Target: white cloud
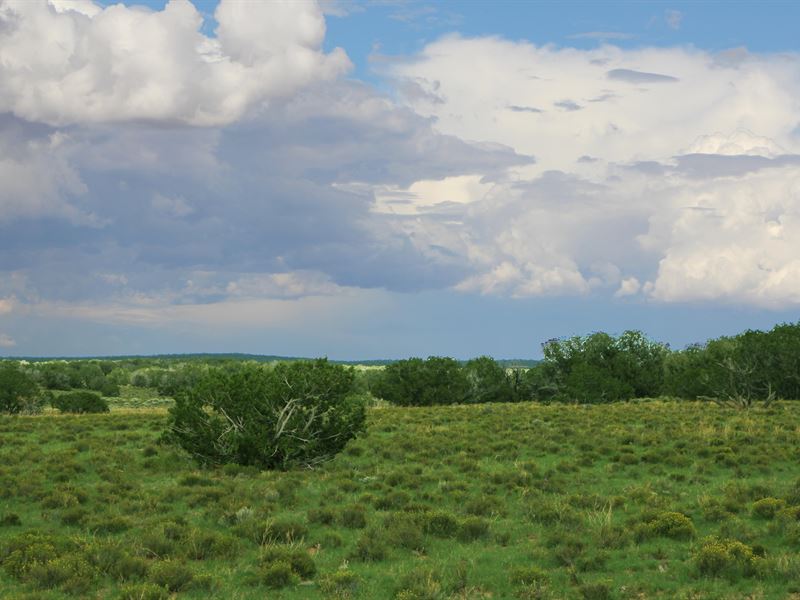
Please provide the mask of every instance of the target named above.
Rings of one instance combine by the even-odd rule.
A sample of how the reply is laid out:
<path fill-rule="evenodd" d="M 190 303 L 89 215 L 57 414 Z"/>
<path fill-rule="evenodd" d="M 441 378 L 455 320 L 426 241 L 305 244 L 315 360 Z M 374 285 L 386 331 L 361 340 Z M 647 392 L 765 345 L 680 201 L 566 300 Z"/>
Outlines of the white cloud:
<path fill-rule="evenodd" d="M 701 136 L 694 141 L 682 154 L 714 154 L 728 156 L 746 155 L 751 156 L 760 156 L 768 158 L 774 158 L 787 152 L 770 138 L 757 136 L 746 130 L 741 129 L 727 135 L 718 132 L 713 134 Z"/>
<path fill-rule="evenodd" d="M 797 241 L 800 237 L 800 169 L 793 166 L 759 171 L 742 176 L 694 182 L 684 181 L 683 187 L 674 192 L 667 207 L 653 216 L 649 233 L 642 238 L 643 244 L 661 246 L 663 254 L 649 292 L 653 298 L 662 301 L 723 300 L 769 307 L 780 307 L 800 303 L 800 261 Z"/>
<path fill-rule="evenodd" d="M 641 285 L 637 278 L 633 277 L 629 277 L 622 280 L 619 288 L 615 294 L 616 297 L 622 297 L 634 295 L 638 293 L 641 288 Z"/>
<path fill-rule="evenodd" d="M 463 138 L 499 142 L 537 158 L 536 164 L 514 167 L 508 180 L 496 179 L 490 193 L 448 216 L 456 225 L 450 228 L 439 219 L 435 227 L 407 226 L 419 244 L 427 231 L 429 244 L 440 243 L 453 253 L 466 256 L 476 272 L 456 286 L 463 291 L 515 296 L 584 293 L 605 287 L 617 297 L 639 295 L 660 302 L 715 300 L 779 308 L 800 303 L 797 246 L 800 205 L 798 139 L 792 132 L 800 118 L 800 56 L 794 54 L 721 56 L 688 48 L 647 48 L 628 50 L 607 46 L 592 50 L 544 47 L 492 38 L 470 39 L 447 37 L 426 47 L 416 58 L 389 66 L 393 76 L 437 93 L 437 103 L 418 93 L 404 99 L 414 109 L 435 119 L 440 130 Z M 552 108 L 541 111 L 508 110 L 508 106 Z M 597 264 L 608 265 L 615 278 L 597 272 Z"/>
<path fill-rule="evenodd" d="M 6 334 L 0 332 L 0 348 L 11 348 L 16 346 L 16 342 L 13 338 Z"/>
<path fill-rule="evenodd" d="M 772 140 L 788 152 L 800 152 L 800 141 L 790 133 L 800 120 L 800 80 L 797 76 L 800 59 L 795 53 L 764 55 L 740 53 L 733 57 L 688 47 L 624 49 L 609 45 L 587 50 L 541 46 L 495 38 L 465 38 L 450 36 L 430 44 L 410 60 L 393 62 L 385 67 L 398 81 L 412 80 L 419 87 L 436 95 L 438 102 L 429 101 L 419 93 L 404 98 L 418 113 L 435 118 L 438 130 L 464 139 L 494 141 L 510 146 L 518 152 L 535 156 L 537 164 L 518 170 L 525 177 L 552 169 L 569 171 L 580 157 L 586 155 L 612 162 L 661 159 L 681 153 L 691 141 L 710 133 L 745 129 Z M 536 107 L 543 112 L 512 111 L 507 106 Z"/>
<path fill-rule="evenodd" d="M 0 111 L 9 111 L 24 119 L 58 125 L 73 123 L 141 120 L 189 123 L 195 125 L 218 125 L 234 122 L 255 104 L 288 95 L 307 84 L 336 77 L 351 67 L 345 52 L 338 48 L 327 55 L 320 50 L 325 32 L 324 19 L 316 2 L 299 0 L 250 3 L 222 0 L 214 14 L 218 23 L 217 38 L 206 37 L 198 31 L 204 19 L 189 0 L 170 0 L 161 12 L 137 6 L 113 5 L 101 8 L 88 2 L 5 0 L 0 9 L 0 76 L 4 83 L 0 95 Z"/>
<path fill-rule="evenodd" d="M 465 204 L 481 200 L 489 191 L 494 184 L 483 181 L 482 175 L 460 175 L 442 178 L 438 180 L 420 180 L 406 187 L 388 185 L 371 187 L 375 197 L 373 212 L 393 214 L 417 214 L 446 203 Z M 338 186 L 343 189 L 364 189 L 357 184 L 353 186 L 343 184 Z"/>

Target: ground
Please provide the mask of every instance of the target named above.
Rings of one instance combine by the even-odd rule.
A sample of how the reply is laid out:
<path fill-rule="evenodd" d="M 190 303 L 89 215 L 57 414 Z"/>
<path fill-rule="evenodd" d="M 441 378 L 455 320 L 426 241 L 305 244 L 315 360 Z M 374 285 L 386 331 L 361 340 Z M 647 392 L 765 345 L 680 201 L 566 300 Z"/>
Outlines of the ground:
<path fill-rule="evenodd" d="M 768 409 L 735 410 L 706 403 L 652 400 L 597 406 L 510 404 L 423 408 L 371 407 L 367 434 L 349 444 L 340 456 L 319 468 L 270 473 L 233 465 L 200 470 L 186 454 L 159 441 L 166 422 L 165 401 L 153 397 L 143 400 L 129 391 L 106 415 L 0 417 L 0 586 L 2 598 L 184 598 L 580 598 L 800 598 L 800 403 L 781 402 Z"/>

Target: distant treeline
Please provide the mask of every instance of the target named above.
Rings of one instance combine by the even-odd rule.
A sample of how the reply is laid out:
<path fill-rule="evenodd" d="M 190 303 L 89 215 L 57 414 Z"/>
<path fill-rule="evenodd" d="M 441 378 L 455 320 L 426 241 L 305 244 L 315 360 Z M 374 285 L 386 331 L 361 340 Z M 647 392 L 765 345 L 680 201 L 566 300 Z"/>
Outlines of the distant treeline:
<path fill-rule="evenodd" d="M 767 332 L 750 330 L 735 336 L 718 338 L 674 352 L 667 345 L 649 339 L 641 331 L 627 331 L 617 337 L 601 332 L 583 336 L 549 340 L 543 344 L 543 360 L 528 369 L 506 369 L 488 357 L 471 360 L 463 365 L 452 359 L 437 357 L 399 361 L 366 376 L 371 394 L 400 405 L 423 405 L 480 402 L 526 401 L 598 403 L 647 397 L 668 396 L 689 399 L 710 399 L 746 407 L 756 401 L 771 402 L 774 398 L 800 399 L 800 324 L 780 324 Z"/>
<path fill-rule="evenodd" d="M 766 332 L 750 330 L 735 336 L 723 337 L 675 351 L 635 330 L 615 336 L 600 332 L 588 335 L 548 340 L 543 345 L 542 361 L 518 360 L 499 361 L 484 356 L 464 362 L 445 357 L 413 358 L 394 361 L 362 361 L 357 364 L 382 368 L 356 369 L 354 380 L 357 390 L 399 405 L 421 405 L 523 401 L 599 403 L 645 397 L 669 396 L 690 399 L 706 398 L 741 404 L 777 398 L 800 399 L 800 324 L 781 324 Z M 129 385 L 156 389 L 162 396 L 175 396 L 199 382 L 211 370 L 232 368 L 245 362 L 278 364 L 300 359 L 242 354 L 195 354 L 72 360 L 24 361 L 1 361 L 5 368 L 12 366 L 42 390 L 94 390 L 109 398 L 120 394 L 120 386 Z"/>
<path fill-rule="evenodd" d="M 94 362 L 110 361 L 120 366 L 131 368 L 154 366 L 168 367 L 182 362 L 195 362 L 211 364 L 216 364 L 239 361 L 266 363 L 300 361 L 313 360 L 309 357 L 302 357 L 240 353 L 190 353 L 186 354 L 128 355 L 91 356 L 75 357 L 62 356 L 44 357 L 31 357 L 21 356 L 9 357 L 4 360 L 20 361 L 35 363 L 62 361 L 77 362 L 75 361 Z M 336 360 L 328 359 L 329 363 L 351 366 L 385 366 L 403 359 Z M 533 359 L 514 358 L 510 359 L 496 359 L 497 363 L 506 368 L 528 368 L 538 364 L 541 360 Z M 465 365 L 466 360 L 460 362 Z"/>

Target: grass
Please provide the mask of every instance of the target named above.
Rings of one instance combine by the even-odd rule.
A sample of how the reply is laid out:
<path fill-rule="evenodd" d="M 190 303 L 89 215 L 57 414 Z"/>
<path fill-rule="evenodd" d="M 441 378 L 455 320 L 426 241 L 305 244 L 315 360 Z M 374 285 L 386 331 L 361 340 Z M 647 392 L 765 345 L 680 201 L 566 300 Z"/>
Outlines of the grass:
<path fill-rule="evenodd" d="M 265 598 L 621 598 L 800 598 L 800 446 L 800 403 L 780 403 L 768 410 L 737 411 L 703 403 L 645 401 L 599 406 L 538 405 L 532 404 L 370 409 L 368 435 L 350 443 L 339 457 L 314 471 L 265 472 L 233 465 L 201 471 L 182 453 L 158 442 L 166 417 L 162 399 L 129 389 L 107 415 L 0 417 L 0 591 L 3 598 Z"/>

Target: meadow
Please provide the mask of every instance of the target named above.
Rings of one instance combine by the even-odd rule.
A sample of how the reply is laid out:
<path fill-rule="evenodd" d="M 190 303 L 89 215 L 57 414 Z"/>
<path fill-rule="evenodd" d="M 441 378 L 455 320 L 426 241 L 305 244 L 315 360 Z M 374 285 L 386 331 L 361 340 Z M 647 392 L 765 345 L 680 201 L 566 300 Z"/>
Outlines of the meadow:
<path fill-rule="evenodd" d="M 0 597 L 17 599 L 286 598 L 442 599 L 449 598 L 643 598 L 800 598 L 800 403 L 779 401 L 766 408 L 739 410 L 704 401 L 642 400 L 596 405 L 509 403 L 400 408 L 381 404 L 369 408 L 367 431 L 332 460 L 316 468 L 264 472 L 231 464 L 217 469 L 201 469 L 178 448 L 161 442 L 170 400 L 127 386 L 106 415 L 72 415 L 0 416 Z"/>

